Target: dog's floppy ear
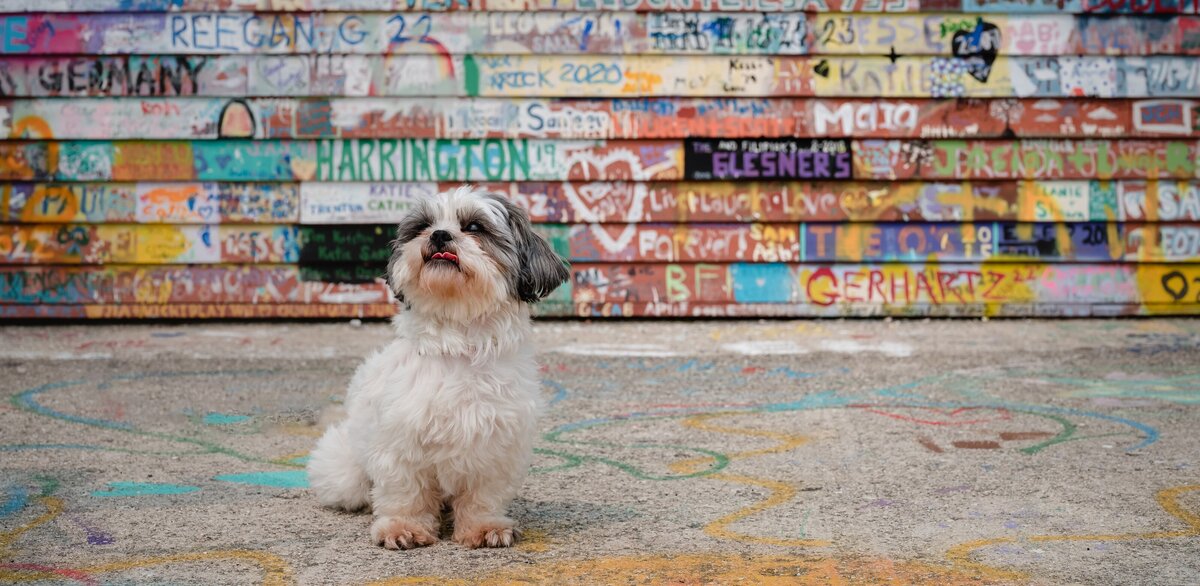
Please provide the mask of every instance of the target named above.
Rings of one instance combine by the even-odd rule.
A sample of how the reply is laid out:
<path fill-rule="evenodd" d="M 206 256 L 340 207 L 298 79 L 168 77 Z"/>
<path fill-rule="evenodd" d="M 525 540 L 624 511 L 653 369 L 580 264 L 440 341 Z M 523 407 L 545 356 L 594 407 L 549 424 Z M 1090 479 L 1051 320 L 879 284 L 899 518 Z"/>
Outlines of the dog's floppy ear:
<path fill-rule="evenodd" d="M 570 275 L 567 262 L 556 253 L 545 239 L 534 231 L 528 214 L 521 208 L 502 196 L 494 194 L 487 195 L 499 202 L 504 208 L 515 243 L 519 263 L 515 280 L 517 297 L 523 302 L 534 303 L 544 298 L 569 279 Z"/>
<path fill-rule="evenodd" d="M 402 247 L 398 238 L 390 242 L 392 251 L 388 261 L 385 277 L 386 282 L 394 297 L 399 303 L 404 303 L 404 296 L 399 284 L 395 282 L 394 275 L 395 266 L 400 260 L 402 256 Z"/>

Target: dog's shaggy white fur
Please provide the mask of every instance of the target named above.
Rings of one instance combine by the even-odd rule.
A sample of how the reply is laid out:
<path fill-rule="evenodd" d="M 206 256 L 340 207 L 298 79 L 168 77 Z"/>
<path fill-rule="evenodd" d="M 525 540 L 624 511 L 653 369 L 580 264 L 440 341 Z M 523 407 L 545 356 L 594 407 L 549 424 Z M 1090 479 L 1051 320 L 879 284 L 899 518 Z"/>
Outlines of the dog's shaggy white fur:
<path fill-rule="evenodd" d="M 345 402 L 346 418 L 328 429 L 312 453 L 308 466 L 309 481 L 322 505 L 351 511 L 372 508 L 375 518 L 370 530 L 372 541 L 391 549 L 407 549 L 437 542 L 443 505 L 453 508 L 453 540 L 470 548 L 511 546 L 520 535 L 506 511 L 530 468 L 540 393 L 533 350 L 527 341 L 531 329 L 529 304 L 546 296 L 569 277 L 564 263 L 531 228 L 527 214 L 501 197 L 464 187 L 421 202 L 399 225 L 388 270 L 388 283 L 405 308 L 393 321 L 399 338 L 365 360 L 351 380 Z"/>

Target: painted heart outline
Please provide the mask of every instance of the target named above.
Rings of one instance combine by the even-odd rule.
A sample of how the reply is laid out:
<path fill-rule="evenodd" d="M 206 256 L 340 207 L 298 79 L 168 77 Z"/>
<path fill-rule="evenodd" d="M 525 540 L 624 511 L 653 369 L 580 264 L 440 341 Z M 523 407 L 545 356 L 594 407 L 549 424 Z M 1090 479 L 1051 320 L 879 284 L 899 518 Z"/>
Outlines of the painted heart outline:
<path fill-rule="evenodd" d="M 981 17 L 976 20 L 975 27 L 971 30 L 960 30 L 954 33 L 952 40 L 952 50 L 955 57 L 962 59 L 969 74 L 980 82 L 986 82 L 990 74 L 992 66 L 997 56 L 1002 41 L 1000 28 L 991 23 L 985 22 Z"/>

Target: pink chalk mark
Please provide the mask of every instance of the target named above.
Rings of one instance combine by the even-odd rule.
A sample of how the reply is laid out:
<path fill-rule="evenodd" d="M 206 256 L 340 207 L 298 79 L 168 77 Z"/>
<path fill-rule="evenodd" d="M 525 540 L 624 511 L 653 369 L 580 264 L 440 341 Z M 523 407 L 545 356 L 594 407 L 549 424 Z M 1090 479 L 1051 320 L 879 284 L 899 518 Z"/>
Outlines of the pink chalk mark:
<path fill-rule="evenodd" d="M 0 564 L 0 568 L 20 571 L 50 573 L 85 584 L 98 586 L 100 584 L 96 579 L 81 571 L 69 569 L 52 567 L 33 564 L 26 564 L 7 563 Z"/>

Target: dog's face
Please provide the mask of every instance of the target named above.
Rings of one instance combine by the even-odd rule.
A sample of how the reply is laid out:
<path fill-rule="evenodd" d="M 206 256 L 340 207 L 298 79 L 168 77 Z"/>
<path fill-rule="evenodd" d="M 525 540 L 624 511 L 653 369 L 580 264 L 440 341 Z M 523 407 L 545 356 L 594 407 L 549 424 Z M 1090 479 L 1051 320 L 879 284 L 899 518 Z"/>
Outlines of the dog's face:
<path fill-rule="evenodd" d="M 473 317 L 509 300 L 532 303 L 544 298 L 570 276 L 565 264 L 544 239 L 534 232 L 526 212 L 500 196 L 465 186 L 420 202 L 399 224 L 388 268 L 388 282 L 397 298 L 426 310 L 444 309 L 463 317 Z"/>

